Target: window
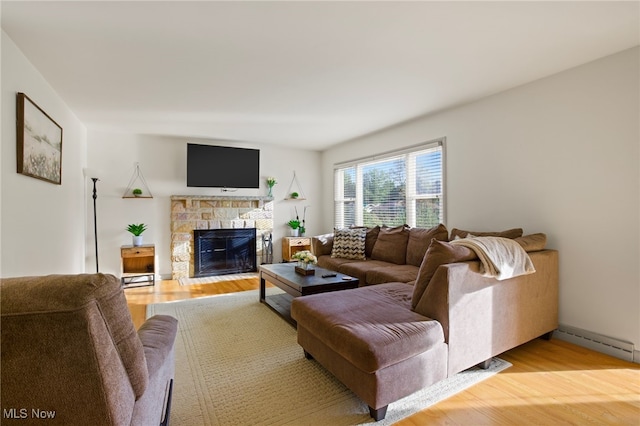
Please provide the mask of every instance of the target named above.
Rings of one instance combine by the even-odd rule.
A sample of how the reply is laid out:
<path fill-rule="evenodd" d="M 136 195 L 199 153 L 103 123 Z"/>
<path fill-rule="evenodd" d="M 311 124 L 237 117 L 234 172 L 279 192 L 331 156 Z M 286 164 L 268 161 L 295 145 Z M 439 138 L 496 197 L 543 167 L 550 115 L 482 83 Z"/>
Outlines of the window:
<path fill-rule="evenodd" d="M 334 169 L 334 198 L 335 210 L 334 227 L 341 228 L 355 225 L 364 226 L 386 225 L 391 226 L 406 224 L 411 226 L 428 228 L 444 222 L 443 160 L 443 151 L 444 139 L 414 147 L 337 165 Z"/>

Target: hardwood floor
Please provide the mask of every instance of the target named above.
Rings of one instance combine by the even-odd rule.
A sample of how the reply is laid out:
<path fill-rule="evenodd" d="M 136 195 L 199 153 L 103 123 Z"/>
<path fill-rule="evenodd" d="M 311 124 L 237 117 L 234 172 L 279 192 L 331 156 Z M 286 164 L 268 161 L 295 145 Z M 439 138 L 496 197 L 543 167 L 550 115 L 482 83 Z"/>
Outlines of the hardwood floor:
<path fill-rule="evenodd" d="M 146 306 L 150 304 L 171 301 L 181 300 L 206 296 L 236 292 L 257 289 L 259 288 L 259 281 L 256 277 L 252 279 L 246 279 L 230 281 L 224 281 L 213 284 L 193 285 L 182 286 L 176 280 L 164 280 L 160 281 L 154 286 L 131 288 L 125 288 L 125 294 L 134 324 L 138 328 L 142 325 L 146 317 Z"/>
<path fill-rule="evenodd" d="M 513 366 L 483 382 L 397 423 L 401 426 L 424 425 L 555 425 L 563 424 L 582 425 L 586 424 L 603 425 L 640 425 L 640 365 L 628 362 L 555 339 L 548 341 L 537 339 L 499 356 L 510 362 Z M 156 286 L 126 289 L 125 293 L 134 322 L 138 328 L 144 321 L 147 304 L 186 299 L 259 288 L 257 278 L 211 284 L 182 286 L 175 281 L 160 281 Z"/>

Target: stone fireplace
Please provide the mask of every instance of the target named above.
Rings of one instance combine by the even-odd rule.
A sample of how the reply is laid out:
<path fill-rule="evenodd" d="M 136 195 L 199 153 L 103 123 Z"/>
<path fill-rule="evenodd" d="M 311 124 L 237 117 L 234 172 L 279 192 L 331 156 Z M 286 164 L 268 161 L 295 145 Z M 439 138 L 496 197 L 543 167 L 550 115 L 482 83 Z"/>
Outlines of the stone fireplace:
<path fill-rule="evenodd" d="M 256 228 L 256 251 L 258 263 L 262 254 L 262 235 L 271 233 L 273 229 L 273 199 L 269 197 L 253 196 L 189 196 L 173 195 L 171 199 L 171 261 L 172 279 L 193 277 L 195 261 L 194 256 L 194 230 L 252 228 Z"/>

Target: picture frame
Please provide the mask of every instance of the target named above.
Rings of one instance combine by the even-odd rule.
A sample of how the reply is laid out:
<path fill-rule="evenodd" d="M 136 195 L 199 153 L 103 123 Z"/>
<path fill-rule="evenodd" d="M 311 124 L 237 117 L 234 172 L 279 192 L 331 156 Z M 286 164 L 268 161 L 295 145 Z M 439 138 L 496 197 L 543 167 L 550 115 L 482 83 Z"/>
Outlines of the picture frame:
<path fill-rule="evenodd" d="M 62 168 L 62 153 L 63 129 L 43 110 L 25 94 L 18 92 L 17 97 L 17 173 L 56 184 L 61 186 Z"/>

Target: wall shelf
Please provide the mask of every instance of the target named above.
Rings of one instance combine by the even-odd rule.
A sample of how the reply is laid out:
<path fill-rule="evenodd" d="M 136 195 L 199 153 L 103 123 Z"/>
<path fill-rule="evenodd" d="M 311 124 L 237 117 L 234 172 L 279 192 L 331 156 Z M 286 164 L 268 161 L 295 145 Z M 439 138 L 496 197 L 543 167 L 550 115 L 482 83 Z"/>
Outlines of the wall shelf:
<path fill-rule="evenodd" d="M 290 201 L 306 200 L 306 198 L 299 182 L 295 170 L 293 173 L 293 178 L 288 188 L 287 195 L 284 199 Z M 296 192 L 300 195 L 297 197 L 291 197 L 292 192 Z M 297 190 L 293 189 L 297 187 Z"/>
<path fill-rule="evenodd" d="M 125 191 L 122 197 L 124 199 L 130 199 L 134 198 L 139 199 L 148 199 L 153 198 L 153 196 L 140 169 L 139 165 L 136 161 L 135 168 L 133 174 Z M 143 187 L 142 192 L 143 191 L 141 195 L 135 195 L 132 193 L 134 186 L 138 181 L 142 184 L 135 187 Z"/>

